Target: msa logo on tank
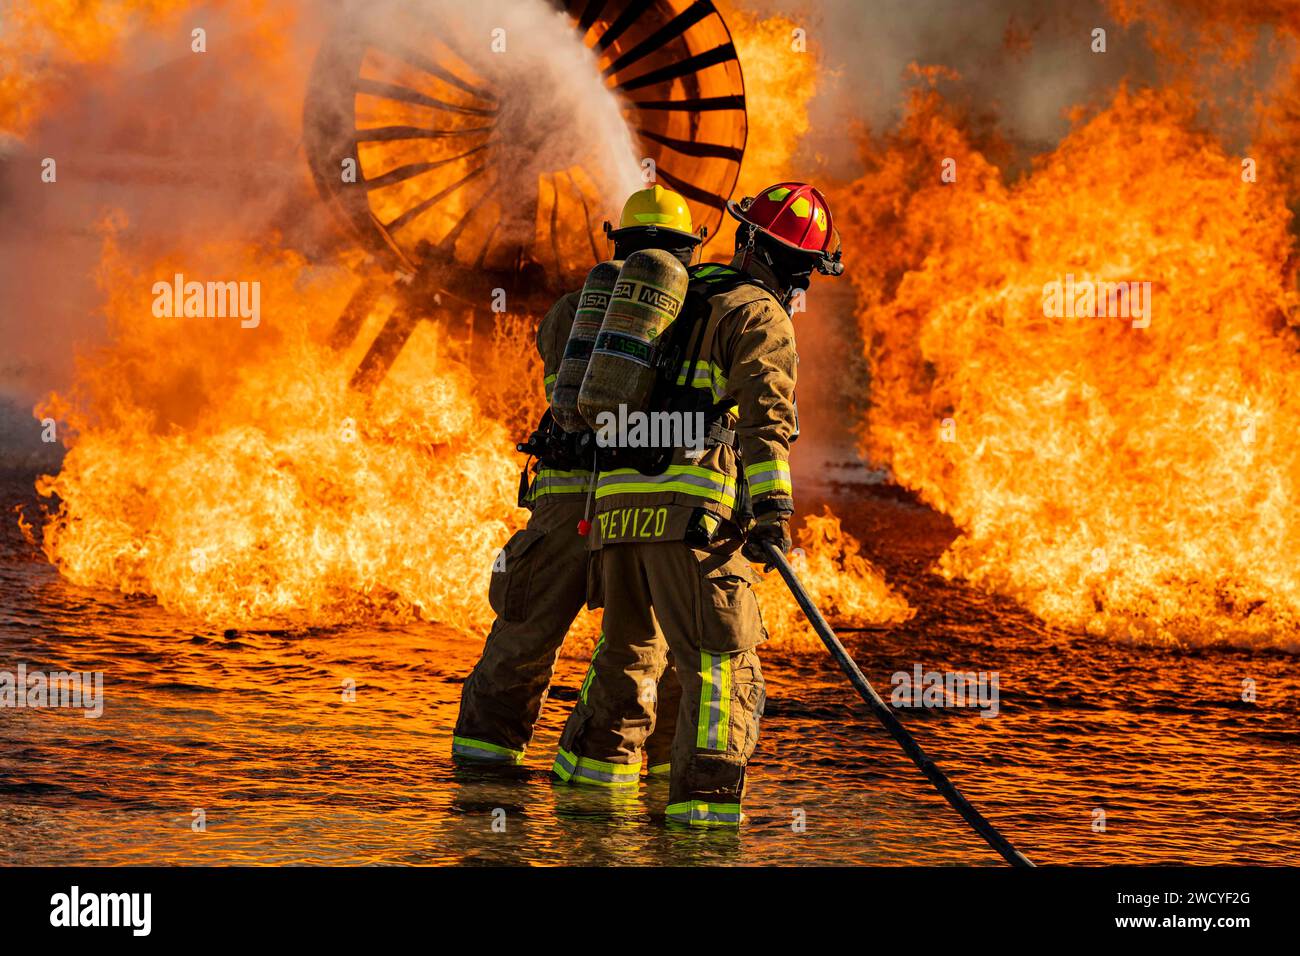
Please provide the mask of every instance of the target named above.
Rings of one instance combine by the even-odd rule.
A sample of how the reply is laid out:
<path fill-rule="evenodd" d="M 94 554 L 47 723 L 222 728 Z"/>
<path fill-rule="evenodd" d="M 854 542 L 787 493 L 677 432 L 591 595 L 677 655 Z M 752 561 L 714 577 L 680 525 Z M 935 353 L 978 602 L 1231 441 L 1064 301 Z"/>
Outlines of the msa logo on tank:
<path fill-rule="evenodd" d="M 681 301 L 669 292 L 649 285 L 642 285 L 636 296 L 636 301 L 642 304 L 648 304 L 669 313 L 675 314 L 680 308 Z M 650 330 L 650 334 L 654 335 L 654 330 Z"/>
<path fill-rule="evenodd" d="M 640 319 L 639 325 L 621 330 L 615 327 L 602 327 L 595 341 L 595 348 L 597 352 L 633 361 L 646 368 L 654 368 L 657 351 L 655 344 L 680 311 L 683 299 L 669 291 L 650 284 L 620 279 L 614 289 L 608 304 L 626 306 L 631 305 L 647 307 L 649 311 L 639 315 L 625 310 L 615 317 L 631 320 Z"/>
<path fill-rule="evenodd" d="M 602 332 L 598 335 L 595 345 L 597 352 L 607 355 L 615 355 L 635 362 L 647 368 L 652 367 L 654 351 L 650 343 L 624 334 L 613 332 Z"/>

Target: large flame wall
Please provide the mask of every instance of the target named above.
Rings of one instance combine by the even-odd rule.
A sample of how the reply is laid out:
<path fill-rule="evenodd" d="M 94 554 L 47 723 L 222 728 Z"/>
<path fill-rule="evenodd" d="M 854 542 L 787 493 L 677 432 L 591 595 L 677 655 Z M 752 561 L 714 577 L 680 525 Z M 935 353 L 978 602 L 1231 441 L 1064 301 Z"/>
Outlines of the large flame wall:
<path fill-rule="evenodd" d="M 68 451 L 59 474 L 42 478 L 37 488 L 57 503 L 44 526 L 43 550 L 64 576 L 77 584 L 153 596 L 166 608 L 222 626 L 324 626 L 367 620 L 434 620 L 481 632 L 492 618 L 485 598 L 493 554 L 527 515 L 514 506 L 520 460 L 512 445 L 541 407 L 541 375 L 531 341 L 538 315 L 507 314 L 489 339 L 456 321 L 420 324 L 382 385 L 372 396 L 348 388 L 348 378 L 394 303 L 390 295 L 368 316 L 351 349 L 340 353 L 325 344 L 331 326 L 370 266 L 349 255 L 346 268 L 324 268 L 288 248 L 295 244 L 268 227 L 239 242 L 229 237 L 249 229 L 248 217 L 207 220 L 188 206 L 183 235 L 151 236 L 130 213 L 107 216 L 97 277 L 108 330 L 103 347 L 81 349 L 73 387 L 50 394 L 36 412 L 59 420 Z M 742 56 L 767 64 L 750 92 L 752 138 L 766 146 L 742 172 L 751 190 L 774 176 L 798 142 L 790 117 L 800 115 L 812 90 L 810 58 L 786 58 L 790 21 L 738 20 L 737 41 Z M 810 518 L 801 535 L 809 584 L 838 620 L 859 624 L 906 619 L 911 613 L 832 515 Z M 153 314 L 153 284 L 179 273 L 197 281 L 237 279 L 261 282 L 262 322 L 242 329 L 238 318 L 163 318 Z M 241 83 L 291 74 L 297 42 L 276 52 L 259 41 L 254 55 L 242 57 L 228 39 L 224 55 L 242 64 Z M 803 641 L 797 608 L 773 576 L 763 590 L 767 625 L 777 641 Z M 113 54 L 93 52 L 80 67 L 92 81 L 111 79 Z M 272 204 L 236 191 L 224 201 L 231 211 Z M 72 87 L 37 83 L 45 96 L 76 102 Z M 147 89 L 139 101 L 122 98 L 122 111 L 159 108 Z M 59 128 L 58 113 L 46 111 L 34 136 Z M 270 85 L 282 116 L 288 83 Z M 597 625 L 587 618 L 577 629 L 578 647 Z M 118 50 L 114 25 L 102 49 Z M 782 84 L 775 65 L 781 65 L 796 82 Z"/>
<path fill-rule="evenodd" d="M 846 192 L 844 218 L 864 307 L 860 320 L 872 367 L 871 404 L 863 433 L 866 453 L 889 465 L 898 480 L 953 517 L 963 533 L 941 560 L 942 571 L 1015 598 L 1050 622 L 1110 635 L 1175 640 L 1200 638 L 1294 645 L 1300 618 L 1300 515 L 1294 507 L 1300 471 L 1300 343 L 1285 317 L 1298 305 L 1287 263 L 1292 244 L 1284 185 L 1273 180 L 1244 181 L 1242 161 L 1195 127 L 1194 105 L 1172 94 L 1120 92 L 1108 109 L 1084 123 L 1014 186 L 974 147 L 936 93 L 920 92 L 900 134 L 872 158 L 875 169 Z M 1150 280 L 1154 301 L 1148 329 L 1121 318 L 1047 318 L 1043 286 L 1070 274 L 1077 280 Z M 940 177 L 945 159 L 955 160 L 956 183 Z"/>

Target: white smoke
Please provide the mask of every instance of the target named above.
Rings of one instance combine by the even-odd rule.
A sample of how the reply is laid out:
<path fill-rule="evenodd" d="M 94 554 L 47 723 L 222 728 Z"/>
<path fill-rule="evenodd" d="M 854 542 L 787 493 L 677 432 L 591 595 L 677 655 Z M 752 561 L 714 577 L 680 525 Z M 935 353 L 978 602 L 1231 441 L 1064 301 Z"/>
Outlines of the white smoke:
<path fill-rule="evenodd" d="M 822 159 L 831 174 L 852 177 L 856 171 L 855 130 L 863 125 L 877 135 L 895 126 L 905 109 L 910 65 L 941 65 L 959 74 L 952 87 L 966 97 L 974 113 L 991 117 L 1011 140 L 1036 150 L 1053 146 L 1069 129 L 1068 111 L 1075 106 L 1101 103 L 1122 77 L 1138 83 L 1153 77 L 1154 61 L 1141 28 L 1125 29 L 1110 16 L 1103 0 L 982 0 L 978 4 L 952 0 L 803 0 L 748 0 L 742 5 L 761 15 L 782 13 L 803 27 L 820 56 L 819 92 L 810 109 L 811 129 L 803 145 L 806 154 Z M 1093 29 L 1106 29 L 1106 53 L 1092 52 Z"/>
<path fill-rule="evenodd" d="M 595 55 L 582 44 L 567 15 L 544 0 L 479 0 L 471 5 L 459 0 L 423 0 L 417 6 L 424 21 L 441 25 L 441 37 L 472 65 L 493 74 L 501 96 L 502 111 L 497 120 L 497 134 L 503 143 L 503 165 L 513 170 L 513 178 L 522 184 L 535 183 L 539 175 L 580 165 L 596 175 L 601 184 L 612 191 L 607 198 L 617 202 L 640 185 L 638 153 L 615 94 L 603 85 Z M 371 2 L 361 6 L 372 17 L 377 9 Z"/>
<path fill-rule="evenodd" d="M 990 121 L 1019 150 L 1018 165 L 1037 153 L 1051 150 L 1070 131 L 1072 110 L 1105 107 L 1122 81 L 1132 86 L 1163 85 L 1169 67 L 1153 49 L 1148 25 L 1140 20 L 1126 27 L 1115 18 L 1116 0 L 864 0 L 742 0 L 738 5 L 759 15 L 782 14 L 799 24 L 820 56 L 817 95 L 809 109 L 811 128 L 802 145 L 801 160 L 834 177 L 853 178 L 858 173 L 857 134 L 862 127 L 876 136 L 891 130 L 905 111 L 911 66 L 942 66 L 958 76 L 940 87 L 946 95 L 956 97 L 974 117 Z M 1278 65 L 1285 52 L 1268 26 L 1258 36 L 1243 71 L 1215 76 L 1212 85 L 1199 90 L 1203 122 L 1233 146 L 1245 146 L 1254 134 L 1248 96 L 1276 82 Z M 1167 0 L 1173 24 L 1191 33 L 1204 13 Z M 1220 50 L 1197 50 L 1193 56 L 1208 70 L 1218 66 Z M 1269 24 L 1270 10 L 1287 8 L 1260 4 L 1259 20 Z M 1105 52 L 1095 49 L 1096 30 L 1105 31 Z"/>
<path fill-rule="evenodd" d="M 615 93 L 605 89 L 593 54 L 578 39 L 567 17 L 545 0 L 422 0 L 390 4 L 358 1 L 335 5 L 309 0 L 265 0 L 261 13 L 284 30 L 253 22 L 240 4 L 211 3 L 123 37 L 120 57 L 76 68 L 62 100 L 21 137 L 0 138 L 0 397 L 20 408 L 70 383 L 75 352 L 104 338 L 104 317 L 96 312 L 104 294 L 95 284 L 103 247 L 100 225 L 111 210 L 125 241 L 165 251 L 223 238 L 263 242 L 270 235 L 316 259 L 329 260 L 329 244 L 339 242 L 332 216 L 315 191 L 302 150 L 302 108 L 314 59 L 336 16 L 380 38 L 418 47 L 421 37 L 440 38 L 491 75 L 502 97 L 497 137 L 504 143 L 502 198 L 536 196 L 539 175 L 581 165 L 590 175 L 604 205 L 592 215 L 612 217 L 627 194 L 641 185 L 639 158 Z M 190 30 L 198 24 L 207 30 L 207 52 L 192 52 Z M 42 182 L 42 160 L 57 160 L 57 183 Z M 33 419 L 22 421 L 24 432 L 40 427 Z"/>

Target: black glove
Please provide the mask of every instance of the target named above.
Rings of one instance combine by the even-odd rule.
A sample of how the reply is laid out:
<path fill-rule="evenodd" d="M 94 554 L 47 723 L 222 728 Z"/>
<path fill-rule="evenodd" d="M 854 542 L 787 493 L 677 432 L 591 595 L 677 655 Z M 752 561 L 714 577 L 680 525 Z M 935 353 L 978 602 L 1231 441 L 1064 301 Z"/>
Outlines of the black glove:
<path fill-rule="evenodd" d="M 776 546 L 782 554 L 789 554 L 792 544 L 789 528 L 789 515 L 782 512 L 770 512 L 759 517 L 756 525 L 750 529 L 742 549 L 742 554 L 750 561 L 763 564 L 765 572 L 771 570 L 773 566 L 766 545 L 770 543 Z"/>

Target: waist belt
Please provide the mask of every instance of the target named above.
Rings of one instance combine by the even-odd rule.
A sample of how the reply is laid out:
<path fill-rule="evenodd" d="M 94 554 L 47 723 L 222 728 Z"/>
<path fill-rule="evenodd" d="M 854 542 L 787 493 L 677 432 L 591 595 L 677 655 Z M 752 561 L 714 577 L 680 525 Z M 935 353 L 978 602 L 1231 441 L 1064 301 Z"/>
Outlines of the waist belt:
<path fill-rule="evenodd" d="M 734 450 L 736 447 L 737 437 L 734 429 L 725 428 L 721 423 L 723 419 L 718 419 L 710 423 L 705 434 L 706 446 L 726 445 Z"/>

